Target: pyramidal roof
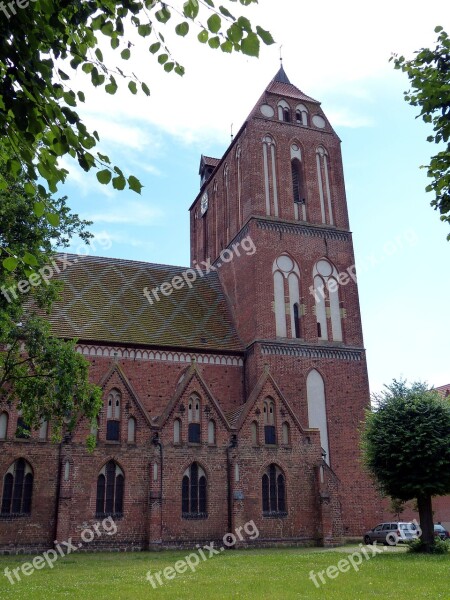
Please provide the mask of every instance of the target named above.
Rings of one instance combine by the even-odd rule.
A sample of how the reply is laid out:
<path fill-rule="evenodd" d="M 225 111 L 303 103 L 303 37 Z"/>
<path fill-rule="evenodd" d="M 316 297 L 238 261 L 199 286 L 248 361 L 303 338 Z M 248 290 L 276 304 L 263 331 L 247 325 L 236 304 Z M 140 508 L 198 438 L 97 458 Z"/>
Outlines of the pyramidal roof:
<path fill-rule="evenodd" d="M 271 93 L 296 99 L 320 104 L 320 102 L 308 96 L 291 83 L 284 69 L 282 63 L 280 68 L 265 90 L 266 93 Z"/>

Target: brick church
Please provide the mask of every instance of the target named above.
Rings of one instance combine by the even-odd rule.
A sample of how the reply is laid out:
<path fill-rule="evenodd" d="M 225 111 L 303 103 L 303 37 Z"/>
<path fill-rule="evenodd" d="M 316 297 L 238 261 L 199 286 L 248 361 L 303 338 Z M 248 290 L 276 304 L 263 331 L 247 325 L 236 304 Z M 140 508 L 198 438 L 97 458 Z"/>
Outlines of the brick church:
<path fill-rule="evenodd" d="M 118 525 L 116 535 L 93 542 L 97 547 L 136 549 L 185 546 L 219 539 L 253 519 L 259 531 L 258 544 L 335 544 L 347 536 L 359 536 L 382 517 L 379 500 L 361 466 L 358 429 L 369 401 L 369 388 L 344 183 L 340 141 L 318 102 L 292 84 L 281 66 L 220 160 L 201 156 L 199 193 L 190 207 L 191 267 L 187 268 L 108 258 L 69 255 L 72 265 L 61 275 L 65 281 L 64 298 L 53 310 L 52 325 L 57 336 L 78 339 L 78 349 L 91 363 L 91 380 L 103 388 L 104 405 L 95 427 L 81 418 L 74 432 L 57 445 L 50 442 L 51 424 L 45 423 L 27 439 L 16 437 L 18 414 L 0 407 L 0 475 L 1 480 L 0 551 L 50 548 L 56 540 L 78 540 L 82 529 L 110 515 Z M 90 432 L 97 436 L 97 448 L 89 454 L 85 442 Z"/>

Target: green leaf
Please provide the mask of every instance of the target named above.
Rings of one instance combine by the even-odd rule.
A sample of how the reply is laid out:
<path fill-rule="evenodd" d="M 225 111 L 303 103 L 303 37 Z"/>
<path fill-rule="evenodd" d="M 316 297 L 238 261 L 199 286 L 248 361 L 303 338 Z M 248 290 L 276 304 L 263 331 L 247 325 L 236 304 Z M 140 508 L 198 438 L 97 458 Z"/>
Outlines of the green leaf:
<path fill-rule="evenodd" d="M 14 270 L 17 266 L 19 262 L 17 258 L 13 257 L 9 257 L 5 259 L 4 259 L 2 263 L 4 268 L 8 271 L 10 272 Z"/>
<path fill-rule="evenodd" d="M 36 189 L 35 185 L 31 182 L 26 182 L 24 185 L 24 189 L 27 194 L 27 195 L 34 196 L 36 193 Z"/>
<path fill-rule="evenodd" d="M 103 62 L 103 55 L 100 49 L 101 48 L 96 48 L 95 53 L 95 54 L 97 58 L 100 62 Z"/>
<path fill-rule="evenodd" d="M 143 24 L 138 27 L 138 34 L 142 37 L 146 37 L 150 35 L 152 30 L 151 24 L 147 23 L 149 24 Z"/>
<path fill-rule="evenodd" d="M 113 37 L 111 39 L 111 46 L 113 49 L 117 49 L 120 44 L 119 38 Z"/>
<path fill-rule="evenodd" d="M 189 26 L 188 22 L 184 21 L 176 26 L 175 30 L 177 34 L 178 35 L 182 37 L 186 36 L 188 34 L 189 30 Z"/>
<path fill-rule="evenodd" d="M 60 223 L 60 217 L 58 213 L 52 213 L 48 212 L 44 214 L 46 218 L 48 222 L 48 223 L 54 227 L 58 227 Z"/>
<path fill-rule="evenodd" d="M 198 34 L 198 39 L 201 43 L 205 43 L 208 41 L 209 35 L 208 31 L 205 29 Z"/>
<path fill-rule="evenodd" d="M 183 8 L 183 13 L 185 17 L 194 20 L 197 16 L 199 12 L 199 4 L 198 0 L 189 0 L 184 3 Z"/>
<path fill-rule="evenodd" d="M 66 81 L 70 79 L 70 77 L 64 72 L 60 69 L 58 69 L 58 73 L 62 80 Z"/>
<path fill-rule="evenodd" d="M 111 74 L 110 79 L 110 83 L 105 86 L 105 91 L 109 94 L 114 95 L 116 92 L 118 88 L 117 84 L 114 77 Z"/>
<path fill-rule="evenodd" d="M 220 16 L 216 14 L 212 14 L 208 19 L 207 22 L 208 28 L 211 33 L 217 33 L 220 31 L 221 27 L 221 20 Z"/>
<path fill-rule="evenodd" d="M 130 189 L 140 194 L 143 186 L 142 185 L 138 179 L 134 176 L 130 176 L 128 179 L 128 184 Z"/>
<path fill-rule="evenodd" d="M 235 20 L 235 17 L 231 14 L 227 8 L 223 6 L 219 6 L 219 10 L 221 13 L 223 15 L 228 18 Z"/>
<path fill-rule="evenodd" d="M 23 262 L 31 266 L 38 266 L 39 263 L 34 255 L 26 251 L 23 257 Z"/>
<path fill-rule="evenodd" d="M 160 49 L 161 45 L 161 43 L 159 42 L 155 42 L 149 47 L 149 51 L 154 54 Z"/>
<path fill-rule="evenodd" d="M 128 87 L 132 94 L 136 94 L 137 93 L 137 89 L 136 82 L 134 81 L 129 81 L 128 86 Z"/>
<path fill-rule="evenodd" d="M 148 96 L 150 96 L 150 90 L 147 85 L 143 81 L 141 84 L 142 91 Z"/>
<path fill-rule="evenodd" d="M 168 54 L 163 53 L 158 56 L 158 61 L 160 64 L 164 64 L 169 59 Z"/>
<path fill-rule="evenodd" d="M 233 24 L 227 31 L 227 35 L 229 39 L 230 40 L 234 43 L 239 43 L 241 40 L 243 36 L 243 32 L 241 28 L 236 24 Z"/>
<path fill-rule="evenodd" d="M 33 206 L 33 210 L 34 214 L 38 217 L 42 217 L 45 211 L 45 204 L 42 202 L 35 202 Z"/>
<path fill-rule="evenodd" d="M 168 62 L 164 64 L 164 70 L 167 72 L 171 72 L 173 70 L 175 62 Z"/>
<path fill-rule="evenodd" d="M 212 37 L 214 38 L 209 39 L 208 43 L 211 48 L 216 49 L 220 46 L 220 39 L 218 36 Z"/>
<path fill-rule="evenodd" d="M 233 49 L 233 43 L 229 40 L 227 40 L 220 45 L 222 51 L 227 53 L 231 53 Z"/>
<path fill-rule="evenodd" d="M 130 58 L 131 54 L 130 50 L 127 48 L 123 50 L 122 50 L 121 54 L 121 58 L 124 60 L 128 60 Z"/>
<path fill-rule="evenodd" d="M 265 30 L 259 26 L 256 26 L 256 31 L 259 36 L 266 45 L 271 45 L 275 43 L 275 42 L 270 32 Z"/>
<path fill-rule="evenodd" d="M 258 57 L 259 55 L 260 44 L 258 36 L 254 33 L 249 33 L 247 37 L 242 40 L 241 45 L 241 49 L 244 54 L 250 56 Z"/>
<path fill-rule="evenodd" d="M 163 6 L 160 10 L 155 13 L 155 18 L 160 22 L 164 24 L 170 19 L 171 15 L 170 11 L 167 7 L 167 6 L 163 5 Z"/>
<path fill-rule="evenodd" d="M 114 189 L 120 190 L 124 190 L 126 183 L 126 179 L 122 176 L 124 175 L 120 175 L 114 178 L 113 177 L 112 182 Z"/>
<path fill-rule="evenodd" d="M 98 180 L 101 184 L 108 184 L 111 180 L 112 175 L 110 171 L 111 170 L 106 169 L 99 171 L 95 174 Z"/>

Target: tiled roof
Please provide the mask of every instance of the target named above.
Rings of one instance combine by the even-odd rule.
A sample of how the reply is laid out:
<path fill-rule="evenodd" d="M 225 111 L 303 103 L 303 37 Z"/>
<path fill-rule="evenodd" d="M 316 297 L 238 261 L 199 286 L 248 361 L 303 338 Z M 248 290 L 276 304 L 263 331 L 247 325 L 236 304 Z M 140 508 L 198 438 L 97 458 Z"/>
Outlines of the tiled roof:
<path fill-rule="evenodd" d="M 236 333 L 217 273 L 210 273 L 196 279 L 190 286 L 186 285 L 179 290 L 174 290 L 170 296 L 159 295 L 160 300 L 151 305 L 143 293 L 144 286 L 151 290 L 165 282 L 170 283 L 174 276 L 181 276 L 187 268 L 116 259 L 68 254 L 67 259 L 71 264 L 60 274 L 65 283 L 62 301 L 56 302 L 50 319 L 54 333 L 62 337 L 89 341 L 226 351 L 242 351 L 242 345 Z"/>
<path fill-rule="evenodd" d="M 288 97 L 293 98 L 298 100 L 302 100 L 315 103 L 320 105 L 320 102 L 310 97 L 305 94 L 295 86 L 293 84 L 280 82 L 273 79 L 266 89 L 266 92 Z"/>
<path fill-rule="evenodd" d="M 450 396 L 450 384 L 449 384 L 434 388 L 437 392 L 439 392 L 443 397 L 447 397 Z"/>
<path fill-rule="evenodd" d="M 216 166 L 218 165 L 221 159 L 205 156 L 203 154 L 203 159 L 206 165 L 215 167 Z"/>

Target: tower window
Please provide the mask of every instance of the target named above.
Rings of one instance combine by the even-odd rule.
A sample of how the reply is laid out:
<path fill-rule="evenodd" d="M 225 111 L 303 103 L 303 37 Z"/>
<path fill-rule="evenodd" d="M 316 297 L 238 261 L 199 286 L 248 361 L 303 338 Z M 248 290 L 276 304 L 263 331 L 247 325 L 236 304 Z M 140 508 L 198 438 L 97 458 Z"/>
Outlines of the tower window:
<path fill-rule="evenodd" d="M 275 405 L 273 401 L 269 399 L 264 401 L 263 413 L 264 411 L 264 426 L 265 444 L 272 445 L 276 444 L 275 412 Z"/>
<path fill-rule="evenodd" d="M 300 328 L 300 318 L 299 305 L 300 304 L 296 303 L 293 306 L 294 316 L 293 314 L 294 318 L 295 338 L 299 338 L 301 337 Z"/>
<path fill-rule="evenodd" d="M 291 122 L 291 110 L 289 104 L 284 100 L 280 100 L 278 103 L 278 117 L 280 121 L 289 122 Z"/>

